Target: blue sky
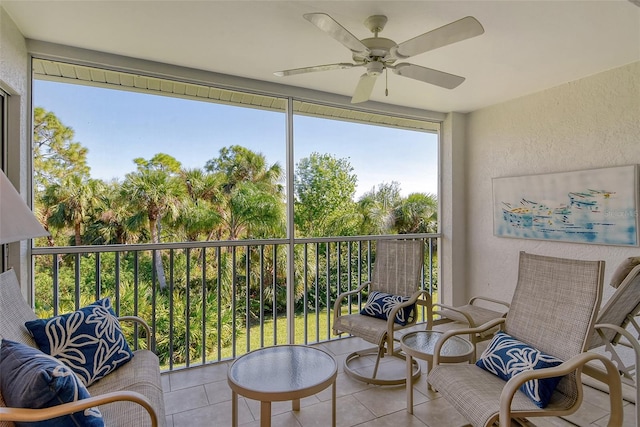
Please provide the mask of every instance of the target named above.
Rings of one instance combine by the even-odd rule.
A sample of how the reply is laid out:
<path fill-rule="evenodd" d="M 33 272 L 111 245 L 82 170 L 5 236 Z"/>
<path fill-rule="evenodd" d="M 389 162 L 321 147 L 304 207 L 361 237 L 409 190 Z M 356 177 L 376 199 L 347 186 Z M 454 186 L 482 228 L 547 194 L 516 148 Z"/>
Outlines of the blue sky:
<path fill-rule="evenodd" d="M 122 178 L 127 173 L 135 170 L 134 158 L 141 157 L 148 159 L 160 152 L 170 154 L 188 168 L 203 168 L 207 160 L 218 157 L 220 148 L 236 144 L 264 154 L 269 164 L 278 162 L 285 167 L 285 117 L 282 113 L 160 96 L 86 86 L 34 80 L 34 105 L 53 112 L 67 126 L 73 128 L 76 141 L 88 148 L 88 160 L 92 177 L 101 179 Z M 399 182 L 403 196 L 413 192 L 437 193 L 437 136 L 433 134 L 301 116 L 294 116 L 294 157 L 296 162 L 314 152 L 329 153 L 338 158 L 347 158 L 358 177 L 357 197 L 379 183 Z"/>

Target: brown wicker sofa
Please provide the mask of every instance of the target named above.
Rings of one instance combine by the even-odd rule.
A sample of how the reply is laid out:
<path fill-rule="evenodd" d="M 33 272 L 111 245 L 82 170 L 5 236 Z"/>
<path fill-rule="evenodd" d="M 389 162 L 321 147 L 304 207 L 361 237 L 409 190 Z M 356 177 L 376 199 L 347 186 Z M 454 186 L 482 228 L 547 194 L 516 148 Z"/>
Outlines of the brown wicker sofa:
<path fill-rule="evenodd" d="M 13 426 L 13 421 L 39 421 L 77 412 L 88 408 L 97 406 L 103 417 L 105 426 L 113 427 L 136 426 L 163 426 L 165 422 L 163 393 L 161 384 L 158 358 L 151 350 L 134 350 L 134 356 L 130 361 L 87 388 L 92 397 L 43 409 L 7 408 L 0 394 L 0 427 Z M 22 296 L 14 270 L 0 274 L 0 338 L 26 344 L 35 348 L 35 342 L 24 325 L 26 321 L 35 320 L 36 316 Z M 147 324 L 139 318 L 129 316 L 118 319 L 122 321 L 136 321 L 147 331 L 148 344 L 151 344 L 151 335 Z"/>

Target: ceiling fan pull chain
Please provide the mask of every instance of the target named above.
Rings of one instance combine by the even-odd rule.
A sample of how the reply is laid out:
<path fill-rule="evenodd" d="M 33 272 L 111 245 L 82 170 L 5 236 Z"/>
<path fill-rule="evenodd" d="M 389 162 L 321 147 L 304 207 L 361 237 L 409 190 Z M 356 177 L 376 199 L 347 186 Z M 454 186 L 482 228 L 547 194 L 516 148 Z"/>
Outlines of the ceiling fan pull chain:
<path fill-rule="evenodd" d="M 388 96 L 388 68 L 385 68 L 385 96 Z"/>

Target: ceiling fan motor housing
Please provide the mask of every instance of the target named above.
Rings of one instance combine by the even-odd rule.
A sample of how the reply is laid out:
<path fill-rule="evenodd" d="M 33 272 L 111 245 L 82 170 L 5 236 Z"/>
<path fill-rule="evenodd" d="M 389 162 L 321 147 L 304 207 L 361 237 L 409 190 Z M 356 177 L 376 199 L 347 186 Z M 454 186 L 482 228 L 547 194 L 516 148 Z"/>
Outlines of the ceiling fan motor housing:
<path fill-rule="evenodd" d="M 396 42 L 387 38 L 377 37 L 362 39 L 361 41 L 370 51 L 366 53 L 353 53 L 353 60 L 357 62 L 366 62 L 374 60 L 376 58 L 385 58 L 389 56 L 390 50 L 392 47 L 396 46 Z"/>

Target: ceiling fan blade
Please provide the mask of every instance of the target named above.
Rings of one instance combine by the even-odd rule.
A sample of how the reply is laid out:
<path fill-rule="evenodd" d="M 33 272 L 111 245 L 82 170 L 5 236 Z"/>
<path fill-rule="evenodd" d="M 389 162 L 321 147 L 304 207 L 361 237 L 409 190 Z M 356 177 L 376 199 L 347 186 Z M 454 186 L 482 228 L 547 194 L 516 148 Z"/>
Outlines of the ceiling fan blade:
<path fill-rule="evenodd" d="M 352 98 L 351 103 L 359 103 L 367 101 L 370 97 L 374 87 L 378 75 L 371 75 L 364 73 L 360 78 L 354 94 Z"/>
<path fill-rule="evenodd" d="M 400 63 L 393 67 L 393 72 L 399 75 L 449 89 L 453 89 L 460 85 L 466 78 L 459 76 L 436 70 L 412 64 L 404 63 Z"/>
<path fill-rule="evenodd" d="M 474 17 L 468 16 L 466 17 L 423 34 L 401 43 L 391 49 L 391 54 L 399 59 L 404 59 L 441 47 L 480 35 L 484 33 L 484 29 L 480 23 Z"/>
<path fill-rule="evenodd" d="M 325 71 L 339 69 L 347 69 L 356 66 L 355 64 L 347 63 L 338 63 L 334 64 L 330 64 L 314 66 L 286 70 L 274 72 L 274 75 L 281 77 L 286 76 L 308 73 L 312 72 Z"/>
<path fill-rule="evenodd" d="M 309 13 L 303 15 L 303 17 L 346 47 L 354 53 L 364 53 L 369 52 L 369 49 L 357 38 L 331 17 L 329 15 L 322 13 Z"/>

